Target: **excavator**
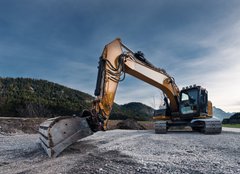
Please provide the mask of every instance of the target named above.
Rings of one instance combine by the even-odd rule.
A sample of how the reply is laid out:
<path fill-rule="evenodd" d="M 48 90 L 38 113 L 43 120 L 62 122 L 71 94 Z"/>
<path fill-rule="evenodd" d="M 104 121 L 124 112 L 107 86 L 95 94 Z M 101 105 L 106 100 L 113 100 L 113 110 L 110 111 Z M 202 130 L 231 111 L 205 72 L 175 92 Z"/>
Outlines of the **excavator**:
<path fill-rule="evenodd" d="M 98 73 L 95 92 L 94 93 L 96 97 L 92 103 L 92 108 L 84 110 L 80 116 L 62 116 L 48 119 L 40 125 L 39 130 L 40 137 L 39 137 L 41 145 L 48 155 L 50 157 L 57 157 L 62 151 L 75 142 L 82 138 L 89 136 L 98 131 L 102 131 L 107 130 L 108 122 L 114 101 L 117 88 L 120 81 L 124 80 L 126 73 L 135 77 L 161 90 L 164 94 L 165 107 L 163 109 L 155 110 L 153 117 L 155 128 L 155 133 L 160 134 L 167 133 L 168 128 L 173 127 L 190 126 L 193 131 L 198 131 L 207 134 L 217 134 L 221 133 L 222 129 L 221 121 L 212 117 L 212 103 L 208 99 L 208 94 L 207 90 L 200 86 L 194 85 L 188 86 L 180 90 L 176 84 L 174 78 L 168 74 L 165 70 L 155 66 L 147 60 L 142 52 L 134 52 L 122 43 L 121 39 L 117 38 L 105 46 L 103 51 L 99 59 Z"/>

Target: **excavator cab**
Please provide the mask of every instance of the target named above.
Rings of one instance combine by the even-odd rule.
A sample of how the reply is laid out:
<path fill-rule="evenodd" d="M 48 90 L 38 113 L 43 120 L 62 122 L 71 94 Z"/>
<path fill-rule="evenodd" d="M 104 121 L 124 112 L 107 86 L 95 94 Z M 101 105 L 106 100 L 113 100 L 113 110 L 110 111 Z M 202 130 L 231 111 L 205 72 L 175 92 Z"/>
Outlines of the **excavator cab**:
<path fill-rule="evenodd" d="M 194 85 L 194 86 L 187 87 L 182 89 L 180 93 L 180 100 L 179 107 L 180 115 L 181 119 L 186 120 L 190 120 L 194 118 L 198 118 L 202 116 L 207 116 L 208 114 L 208 95 L 207 90 L 199 86 Z"/>

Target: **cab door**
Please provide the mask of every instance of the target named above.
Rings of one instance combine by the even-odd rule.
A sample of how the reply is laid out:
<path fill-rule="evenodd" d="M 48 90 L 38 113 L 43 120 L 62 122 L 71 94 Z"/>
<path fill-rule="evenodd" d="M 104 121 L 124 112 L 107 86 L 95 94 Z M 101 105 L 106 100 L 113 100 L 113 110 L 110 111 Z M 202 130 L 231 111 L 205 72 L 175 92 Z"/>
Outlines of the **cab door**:
<path fill-rule="evenodd" d="M 199 100 L 200 96 L 200 89 L 199 87 L 195 87 L 195 88 L 186 89 L 181 91 L 180 96 L 180 113 L 180 117 L 183 119 L 192 119 L 194 117 L 199 115 L 200 113 L 200 109 L 199 104 L 200 104 Z"/>

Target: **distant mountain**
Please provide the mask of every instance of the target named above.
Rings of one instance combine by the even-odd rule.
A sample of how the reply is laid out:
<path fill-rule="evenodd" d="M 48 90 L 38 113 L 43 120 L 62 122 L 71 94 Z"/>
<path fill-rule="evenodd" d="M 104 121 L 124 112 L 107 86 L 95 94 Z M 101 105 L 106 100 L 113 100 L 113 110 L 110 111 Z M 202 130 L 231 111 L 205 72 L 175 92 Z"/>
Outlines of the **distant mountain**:
<path fill-rule="evenodd" d="M 236 113 L 229 118 L 225 118 L 222 123 L 225 124 L 240 124 L 240 113 Z"/>
<path fill-rule="evenodd" d="M 92 104 L 94 97 L 86 93 L 76 90 L 51 82 L 44 80 L 39 80 L 27 78 L 0 78 L 0 116 L 9 117 L 52 117 L 62 115 L 80 115 L 83 109 L 90 109 Z M 153 115 L 154 109 L 144 104 L 137 102 L 132 102 L 124 105 L 113 104 L 113 109 L 111 114 L 110 119 L 129 119 L 127 118 L 138 120 L 151 120 Z M 220 109 L 215 107 L 213 107 L 214 116 L 222 120 L 229 117 L 234 114 L 230 113 L 227 113 Z"/>
<path fill-rule="evenodd" d="M 83 109 L 90 109 L 92 105 L 92 101 L 94 97 L 90 95 L 80 91 L 76 90 L 51 82 L 44 80 L 39 80 L 27 78 L 0 78 L 0 117 L 53 117 L 63 115 L 80 115 Z M 138 120 L 148 120 L 151 118 L 153 110 L 152 108 L 141 103 L 130 103 L 123 105 L 119 105 L 114 102 L 112 113 L 110 117 L 112 119 L 123 119 L 132 118 Z"/>
<path fill-rule="evenodd" d="M 122 105 L 115 105 L 113 108 L 113 110 L 110 118 L 113 119 L 117 119 L 115 120 L 122 119 L 133 119 L 142 121 L 149 120 L 151 119 L 153 115 L 154 109 L 146 105 L 139 102 L 130 102 L 130 103 Z"/>
<path fill-rule="evenodd" d="M 139 120 L 151 120 L 151 119 L 153 115 L 154 109 L 148 106 L 141 103 L 135 102 L 131 102 L 131 103 L 115 106 L 119 108 L 115 108 L 115 112 L 113 111 L 111 118 L 112 119 L 124 119 L 131 118 Z M 228 118 L 234 114 L 235 113 L 226 112 L 221 109 L 214 106 L 213 107 L 213 116 L 221 120 L 221 121 L 226 118 Z"/>
<path fill-rule="evenodd" d="M 130 118 L 138 120 L 151 120 L 151 119 L 153 115 L 154 109 L 148 106 L 141 103 L 136 102 L 132 102 L 127 104 L 121 105 L 116 105 L 112 112 L 111 117 L 111 119 L 126 119 Z M 214 106 L 213 109 L 213 116 L 221 120 L 221 121 L 226 118 L 228 118 L 234 114 L 235 113 L 232 113 L 226 112 L 221 109 Z"/>
<path fill-rule="evenodd" d="M 224 118 L 229 118 L 230 116 L 234 114 L 235 113 L 232 113 L 226 112 L 219 108 L 216 108 L 214 105 L 213 107 L 213 116 L 221 120 L 226 119 Z"/>
<path fill-rule="evenodd" d="M 6 117 L 10 116 L 15 117 L 52 117 L 62 115 L 72 115 L 74 114 L 79 115 L 83 109 L 90 108 L 93 97 L 90 95 L 61 85 L 44 80 L 39 80 L 27 78 L 0 78 L 0 116 L 4 116 Z"/>

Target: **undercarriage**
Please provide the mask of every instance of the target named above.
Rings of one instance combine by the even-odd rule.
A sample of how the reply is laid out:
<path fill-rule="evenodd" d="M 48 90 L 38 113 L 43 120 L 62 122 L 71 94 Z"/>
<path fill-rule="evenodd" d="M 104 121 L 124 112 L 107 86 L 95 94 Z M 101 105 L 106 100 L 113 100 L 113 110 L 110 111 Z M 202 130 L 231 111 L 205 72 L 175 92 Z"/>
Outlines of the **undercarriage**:
<path fill-rule="evenodd" d="M 211 118 L 207 119 L 194 119 L 190 121 L 174 121 L 176 122 L 169 121 L 155 121 L 155 133 L 160 134 L 166 134 L 169 128 L 175 126 L 173 127 L 187 126 L 191 127 L 193 131 L 202 132 L 200 133 L 209 134 L 220 134 L 222 130 L 222 124 L 220 120 L 213 118 Z"/>

